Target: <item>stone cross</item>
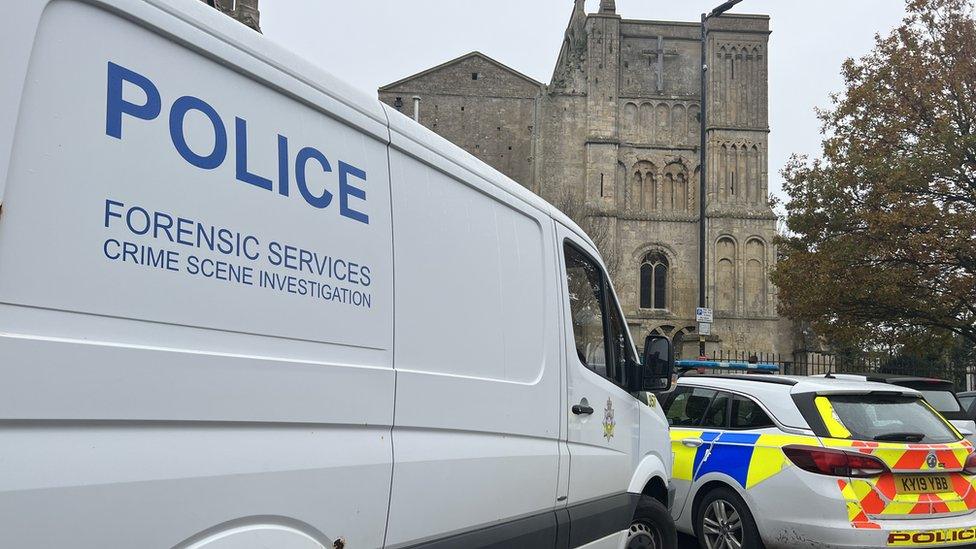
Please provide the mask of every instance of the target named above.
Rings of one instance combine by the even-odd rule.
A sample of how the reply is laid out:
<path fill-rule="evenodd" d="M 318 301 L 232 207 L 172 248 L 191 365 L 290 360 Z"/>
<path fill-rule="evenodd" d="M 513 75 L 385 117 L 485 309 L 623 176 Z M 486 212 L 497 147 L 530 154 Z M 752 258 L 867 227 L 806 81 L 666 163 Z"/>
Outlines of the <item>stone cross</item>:
<path fill-rule="evenodd" d="M 651 56 L 651 61 L 656 63 L 656 80 L 658 93 L 663 93 L 664 89 L 664 63 L 666 57 L 678 57 L 678 51 L 674 49 L 668 50 L 664 50 L 664 36 L 657 36 L 657 48 L 653 50 L 643 50 L 641 54 Z"/>

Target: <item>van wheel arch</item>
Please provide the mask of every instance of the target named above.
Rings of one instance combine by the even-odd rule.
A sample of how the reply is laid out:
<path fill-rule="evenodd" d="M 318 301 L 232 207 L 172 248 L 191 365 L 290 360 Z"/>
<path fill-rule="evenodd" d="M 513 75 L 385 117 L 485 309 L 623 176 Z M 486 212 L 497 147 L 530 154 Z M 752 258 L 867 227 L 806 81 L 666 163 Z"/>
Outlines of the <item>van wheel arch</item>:
<path fill-rule="evenodd" d="M 642 490 L 641 494 L 652 498 L 660 502 L 666 507 L 668 506 L 668 490 L 667 485 L 663 479 L 659 477 L 652 477 L 647 483 Z"/>

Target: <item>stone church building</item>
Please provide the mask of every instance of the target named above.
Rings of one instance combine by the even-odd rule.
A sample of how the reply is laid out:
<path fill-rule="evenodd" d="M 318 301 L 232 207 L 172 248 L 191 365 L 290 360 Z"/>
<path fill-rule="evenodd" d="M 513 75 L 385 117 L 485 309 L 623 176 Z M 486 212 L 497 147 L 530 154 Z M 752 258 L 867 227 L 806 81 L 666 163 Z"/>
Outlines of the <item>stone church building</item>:
<path fill-rule="evenodd" d="M 260 33 L 260 15 L 258 5 L 259 0 L 200 0 L 203 2 L 215 8 Z"/>
<path fill-rule="evenodd" d="M 412 117 L 417 103 L 420 122 L 574 216 L 594 237 L 611 267 L 613 279 L 636 342 L 652 331 L 675 338 L 683 358 L 697 356 L 696 316 L 699 265 L 698 242 L 699 203 L 700 23 L 629 20 L 617 14 L 614 0 L 601 0 L 598 13 L 586 13 L 585 0 L 576 0 L 550 83 L 545 85 L 477 51 L 380 88 L 379 99 Z M 709 356 L 719 351 L 792 354 L 797 348 L 791 323 L 777 316 L 777 292 L 767 276 L 777 257 L 773 245 L 777 222 L 768 200 L 768 65 L 769 21 L 768 16 L 729 14 L 711 21 L 707 52 L 709 75 L 707 138 L 707 298 L 716 318 L 706 345 Z"/>

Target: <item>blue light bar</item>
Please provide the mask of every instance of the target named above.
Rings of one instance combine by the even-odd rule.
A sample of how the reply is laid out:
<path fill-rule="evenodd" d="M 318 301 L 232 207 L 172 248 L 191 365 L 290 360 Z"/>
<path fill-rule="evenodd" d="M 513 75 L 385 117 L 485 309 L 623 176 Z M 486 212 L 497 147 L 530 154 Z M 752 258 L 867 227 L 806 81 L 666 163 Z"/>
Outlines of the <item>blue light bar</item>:
<path fill-rule="evenodd" d="M 779 373 L 779 368 L 777 365 L 765 363 L 732 362 L 722 361 L 684 360 L 680 360 L 675 363 L 677 369 L 681 370 L 694 369 L 716 369 L 742 371 L 755 371 L 773 373 Z"/>

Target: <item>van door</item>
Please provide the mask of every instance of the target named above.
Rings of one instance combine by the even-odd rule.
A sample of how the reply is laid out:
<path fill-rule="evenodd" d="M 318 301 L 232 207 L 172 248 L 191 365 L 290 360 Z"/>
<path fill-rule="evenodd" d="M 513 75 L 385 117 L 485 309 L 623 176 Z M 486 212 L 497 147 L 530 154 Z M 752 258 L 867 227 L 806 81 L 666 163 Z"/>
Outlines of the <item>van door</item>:
<path fill-rule="evenodd" d="M 502 546 L 543 547 L 555 545 L 557 491 L 560 462 L 560 381 L 559 285 L 555 263 L 555 240 L 547 214 L 504 192 L 470 172 L 447 173 L 455 165 L 428 149 L 424 162 L 396 147 L 391 150 L 395 267 L 395 331 L 396 405 L 393 438 L 395 459 L 386 546 L 463 547 Z M 417 142 L 394 132 L 394 146 L 424 151 Z M 390 121 L 412 131 L 420 127 L 392 112 Z"/>
<path fill-rule="evenodd" d="M 561 236 L 563 269 L 565 274 L 564 304 L 568 392 L 567 410 L 570 463 L 569 509 L 571 521 L 571 546 L 575 547 L 608 536 L 629 526 L 634 510 L 627 490 L 639 449 L 639 402 L 624 388 L 626 371 L 624 365 L 629 353 L 635 353 L 605 272 L 589 247 L 570 239 L 566 230 Z"/>

